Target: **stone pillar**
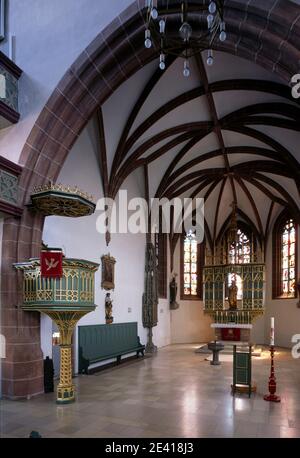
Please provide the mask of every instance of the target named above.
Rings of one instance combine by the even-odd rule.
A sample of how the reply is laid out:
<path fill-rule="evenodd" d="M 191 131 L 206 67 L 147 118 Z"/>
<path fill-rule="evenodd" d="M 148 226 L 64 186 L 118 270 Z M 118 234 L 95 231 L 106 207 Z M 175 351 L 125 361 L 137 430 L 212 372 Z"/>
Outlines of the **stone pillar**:
<path fill-rule="evenodd" d="M 44 392 L 43 356 L 40 345 L 40 317 L 38 312 L 25 312 L 21 311 L 22 299 L 22 274 L 17 272 L 13 267 L 13 263 L 25 260 L 37 253 L 38 241 L 41 237 L 42 231 L 42 222 L 40 218 L 25 214 L 22 219 L 13 217 L 4 219 L 2 248 L 1 271 L 1 301 L 0 332 L 6 339 L 6 358 L 1 360 L 2 366 L 1 376 L 2 380 L 2 396 L 11 399 L 27 398 Z"/>

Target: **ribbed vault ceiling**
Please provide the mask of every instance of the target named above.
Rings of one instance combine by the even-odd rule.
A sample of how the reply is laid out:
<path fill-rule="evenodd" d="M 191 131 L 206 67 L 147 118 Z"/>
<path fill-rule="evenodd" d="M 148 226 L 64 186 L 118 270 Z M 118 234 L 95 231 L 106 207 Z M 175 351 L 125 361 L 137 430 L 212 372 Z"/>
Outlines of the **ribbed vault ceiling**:
<path fill-rule="evenodd" d="M 300 156 L 298 146 L 300 142 L 300 107 L 291 96 L 291 90 L 274 75 L 247 61 L 218 51 L 213 68 L 205 65 L 205 53 L 194 58 L 191 64 L 193 75 L 189 78 L 182 77 L 182 60 L 169 60 L 167 69 L 163 74 L 153 62 L 142 69 L 119 88 L 97 113 L 97 123 L 99 128 L 103 184 L 106 194 L 115 197 L 127 177 L 138 169 L 148 172 L 150 197 L 205 197 L 206 237 L 212 245 L 228 222 L 232 201 L 236 202 L 240 217 L 251 225 L 264 240 L 274 217 L 282 208 L 287 207 L 299 220 Z"/>

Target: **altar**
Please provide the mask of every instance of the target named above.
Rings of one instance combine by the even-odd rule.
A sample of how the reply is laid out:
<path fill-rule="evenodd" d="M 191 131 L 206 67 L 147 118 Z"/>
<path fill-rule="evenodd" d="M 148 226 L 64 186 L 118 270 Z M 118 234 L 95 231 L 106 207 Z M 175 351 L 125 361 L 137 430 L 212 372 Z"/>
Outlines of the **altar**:
<path fill-rule="evenodd" d="M 253 327 L 253 321 L 264 313 L 264 284 L 265 268 L 264 264 L 258 263 L 249 264 L 208 266 L 204 267 L 204 312 L 212 317 L 213 321 L 211 326 L 215 331 L 216 340 L 251 342 L 251 331 Z M 239 276 L 239 290 L 236 302 L 236 308 L 232 309 L 232 303 L 228 300 L 229 280 L 231 275 Z"/>
<path fill-rule="evenodd" d="M 224 233 L 222 238 L 217 239 L 212 251 L 207 249 L 205 257 L 205 265 L 203 270 L 204 312 L 212 317 L 213 322 L 211 326 L 215 331 L 215 339 L 220 341 L 245 342 L 251 342 L 251 332 L 254 320 L 265 313 L 265 280 L 264 245 L 255 232 L 242 221 L 237 221 L 237 209 L 233 202 L 233 209 L 228 229 Z"/>
<path fill-rule="evenodd" d="M 252 328 L 252 324 L 232 324 L 230 323 L 226 324 L 212 323 L 211 326 L 215 331 L 216 340 L 228 342 L 250 342 L 250 333 Z"/>

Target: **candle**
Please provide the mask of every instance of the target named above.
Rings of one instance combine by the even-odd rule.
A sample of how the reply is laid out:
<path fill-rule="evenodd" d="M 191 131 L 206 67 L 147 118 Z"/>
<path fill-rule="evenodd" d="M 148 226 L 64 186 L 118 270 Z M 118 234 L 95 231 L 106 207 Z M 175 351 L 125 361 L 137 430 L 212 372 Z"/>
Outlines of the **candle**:
<path fill-rule="evenodd" d="M 271 317 L 271 328 L 270 341 L 270 345 L 273 346 L 274 346 L 274 317 Z"/>

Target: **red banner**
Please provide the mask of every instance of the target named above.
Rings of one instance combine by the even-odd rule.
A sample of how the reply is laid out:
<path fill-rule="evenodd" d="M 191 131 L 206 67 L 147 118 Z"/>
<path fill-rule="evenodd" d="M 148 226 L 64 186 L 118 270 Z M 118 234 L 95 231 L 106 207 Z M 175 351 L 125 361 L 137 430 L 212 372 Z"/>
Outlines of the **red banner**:
<path fill-rule="evenodd" d="M 53 278 L 62 277 L 63 273 L 62 262 L 63 258 L 63 254 L 62 252 L 52 251 L 41 251 L 40 261 L 41 267 L 41 276 L 44 277 L 49 278 Z"/>
<path fill-rule="evenodd" d="M 239 328 L 222 328 L 221 330 L 222 336 L 222 340 L 225 341 L 240 341 L 241 331 Z"/>

